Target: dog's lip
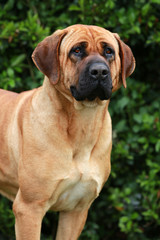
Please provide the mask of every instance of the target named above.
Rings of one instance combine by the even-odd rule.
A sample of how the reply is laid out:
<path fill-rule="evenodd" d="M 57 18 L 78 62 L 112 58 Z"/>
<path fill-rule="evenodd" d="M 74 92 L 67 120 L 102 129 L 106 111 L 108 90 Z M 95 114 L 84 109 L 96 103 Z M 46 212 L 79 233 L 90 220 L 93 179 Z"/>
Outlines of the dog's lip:
<path fill-rule="evenodd" d="M 73 97 L 78 101 L 83 102 L 83 101 L 88 102 L 93 102 L 97 99 L 99 99 L 99 101 L 104 101 L 110 99 L 111 95 L 110 93 L 108 97 L 105 92 L 105 90 L 103 93 L 103 89 L 99 84 L 99 88 L 97 89 L 93 89 L 93 91 L 87 96 L 79 94 L 79 91 L 78 91 L 76 86 L 75 85 L 71 85 L 70 87 L 70 91 Z M 98 94 L 96 97 L 96 92 L 97 90 L 100 91 L 102 90 L 103 95 L 102 96 L 98 96 Z M 113 87 L 111 86 L 110 90 L 108 88 L 108 92 L 109 91 L 111 91 L 112 94 L 112 89 Z"/>

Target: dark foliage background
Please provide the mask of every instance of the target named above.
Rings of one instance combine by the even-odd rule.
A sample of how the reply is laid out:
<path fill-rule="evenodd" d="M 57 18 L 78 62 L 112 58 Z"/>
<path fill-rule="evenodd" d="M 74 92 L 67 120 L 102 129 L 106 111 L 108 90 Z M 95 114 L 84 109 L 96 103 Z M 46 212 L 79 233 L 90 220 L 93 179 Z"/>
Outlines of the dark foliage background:
<path fill-rule="evenodd" d="M 43 80 L 43 75 L 36 69 L 31 60 L 31 54 L 37 43 L 57 29 L 66 27 L 72 24 L 78 23 L 99 25 L 114 32 L 118 32 L 122 39 L 131 46 L 136 59 L 137 65 L 135 73 L 127 81 L 128 86 L 127 89 L 122 88 L 112 96 L 110 107 L 110 112 L 112 116 L 113 130 L 112 173 L 100 196 L 94 203 L 90 210 L 87 223 L 80 239 L 91 240 L 160 240 L 160 124 L 159 120 L 160 116 L 160 0 L 135 0 L 131 1 L 123 0 L 73 0 L 69 1 L 61 0 L 47 0 L 43 1 L 33 0 L 1 0 L 0 5 L 0 87 L 6 89 L 13 90 L 18 92 L 39 86 Z M 14 218 L 11 209 L 13 204 L 1 196 L 0 201 L 0 239 L 5 240 L 10 240 L 15 239 L 14 234 Z M 42 233 L 42 239 L 49 240 L 53 238 L 56 228 L 57 214 L 48 212 L 43 222 Z"/>

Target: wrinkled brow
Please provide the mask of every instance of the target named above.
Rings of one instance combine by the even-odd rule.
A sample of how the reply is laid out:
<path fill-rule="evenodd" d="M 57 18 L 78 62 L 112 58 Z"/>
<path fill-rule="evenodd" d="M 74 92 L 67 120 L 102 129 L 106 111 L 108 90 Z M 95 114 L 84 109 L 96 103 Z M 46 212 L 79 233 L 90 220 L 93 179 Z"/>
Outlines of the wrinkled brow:
<path fill-rule="evenodd" d="M 114 46 L 110 43 L 106 42 L 102 41 L 104 42 L 100 42 L 102 48 L 109 47 L 113 49 L 114 49 Z"/>
<path fill-rule="evenodd" d="M 86 48 L 87 48 L 88 44 L 88 42 L 84 41 L 80 42 L 78 42 L 74 44 L 71 48 L 72 49 L 79 46 Z"/>

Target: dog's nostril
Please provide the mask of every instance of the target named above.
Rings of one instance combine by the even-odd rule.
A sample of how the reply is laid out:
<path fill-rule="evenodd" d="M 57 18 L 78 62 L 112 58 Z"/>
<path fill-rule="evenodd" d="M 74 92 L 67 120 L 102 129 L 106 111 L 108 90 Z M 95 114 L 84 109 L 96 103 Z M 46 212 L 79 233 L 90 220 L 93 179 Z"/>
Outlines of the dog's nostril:
<path fill-rule="evenodd" d="M 108 72 L 106 71 L 108 70 L 103 70 L 102 73 L 103 76 L 106 76 Z"/>
<path fill-rule="evenodd" d="M 92 69 L 91 71 L 91 75 L 95 75 L 94 76 L 98 75 L 98 71 L 96 69 Z"/>

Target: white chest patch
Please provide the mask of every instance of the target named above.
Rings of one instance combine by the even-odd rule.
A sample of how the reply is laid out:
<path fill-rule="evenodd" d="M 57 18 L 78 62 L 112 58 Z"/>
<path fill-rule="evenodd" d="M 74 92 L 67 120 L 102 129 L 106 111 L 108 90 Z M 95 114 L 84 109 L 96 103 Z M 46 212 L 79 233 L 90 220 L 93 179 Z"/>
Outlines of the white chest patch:
<path fill-rule="evenodd" d="M 73 164 L 72 169 L 69 175 L 62 179 L 58 185 L 56 192 L 53 194 L 53 198 L 57 195 L 56 199 L 52 199 L 52 209 L 56 211 L 69 211 L 74 209 L 81 210 L 87 208 L 93 201 L 98 196 L 102 186 L 102 180 L 100 176 L 99 169 L 100 168 L 94 166 L 89 162 L 91 161 L 82 161 L 77 164 Z"/>
<path fill-rule="evenodd" d="M 64 199 L 66 202 L 66 208 L 72 209 L 74 208 L 78 209 L 82 209 L 88 207 L 88 205 L 92 203 L 93 200 L 97 197 L 97 193 L 95 185 L 93 188 L 94 181 L 91 181 L 87 183 L 78 182 L 76 186 L 75 184 L 74 188 L 68 191 L 66 191 L 63 195 L 62 193 L 61 199 Z"/>
<path fill-rule="evenodd" d="M 77 174 L 77 176 L 73 176 L 63 180 L 60 184 L 59 186 L 62 190 L 55 204 L 53 205 L 53 209 L 55 209 L 58 211 L 66 210 L 69 211 L 75 209 L 75 208 L 80 210 L 89 206 L 92 202 L 98 195 L 98 185 L 97 181 L 90 176 L 90 177 L 86 176 L 82 174 Z"/>

